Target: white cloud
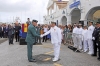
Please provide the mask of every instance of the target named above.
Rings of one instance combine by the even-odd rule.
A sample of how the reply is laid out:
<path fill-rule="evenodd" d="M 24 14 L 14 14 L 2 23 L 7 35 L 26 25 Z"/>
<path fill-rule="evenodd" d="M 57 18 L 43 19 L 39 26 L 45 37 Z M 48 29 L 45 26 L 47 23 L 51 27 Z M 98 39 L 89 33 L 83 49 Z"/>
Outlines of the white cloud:
<path fill-rule="evenodd" d="M 48 0 L 0 0 L 0 23 L 1 21 L 4 22 L 11 22 L 14 20 L 12 19 L 16 17 L 20 17 L 20 18 L 22 22 L 26 22 L 26 21 L 28 17 L 32 20 L 32 19 L 36 19 L 40 22 L 41 22 L 43 21 L 43 17 L 46 13 L 46 7 L 48 3 Z"/>

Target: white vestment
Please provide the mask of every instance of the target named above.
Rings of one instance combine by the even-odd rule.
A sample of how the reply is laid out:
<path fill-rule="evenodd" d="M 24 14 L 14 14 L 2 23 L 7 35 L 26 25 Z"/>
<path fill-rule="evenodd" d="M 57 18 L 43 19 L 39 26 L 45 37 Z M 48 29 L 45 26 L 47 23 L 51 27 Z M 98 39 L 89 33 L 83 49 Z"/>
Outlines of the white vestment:
<path fill-rule="evenodd" d="M 88 45 L 87 38 L 87 34 L 88 30 L 86 29 L 85 28 L 82 32 L 83 38 L 82 36 L 83 42 L 83 49 L 85 53 L 88 49 Z"/>
<path fill-rule="evenodd" d="M 77 36 L 78 40 L 78 49 L 82 49 L 82 34 L 83 28 L 81 27 L 82 28 L 78 28 L 78 36 L 77 34 L 78 38 Z"/>
<path fill-rule="evenodd" d="M 49 34 L 50 32 L 51 38 L 51 43 L 53 44 L 54 48 L 54 55 L 55 57 L 53 58 L 59 59 L 59 56 L 61 43 L 62 39 L 61 41 L 62 37 L 61 32 L 60 27 L 59 29 L 56 25 L 55 27 L 51 27 L 51 29 L 47 32 L 44 34 L 42 35 L 44 36 Z"/>
<path fill-rule="evenodd" d="M 78 48 L 76 47 L 78 47 L 77 43 L 78 41 L 77 36 L 78 32 L 78 28 L 76 26 L 73 30 L 72 34 L 73 44 L 74 42 L 74 47 Z"/>
<path fill-rule="evenodd" d="M 89 49 L 89 54 L 93 54 L 93 49 L 94 51 L 93 47 L 92 34 L 94 30 L 94 26 L 92 25 L 88 27 L 88 32 L 87 36 Z"/>

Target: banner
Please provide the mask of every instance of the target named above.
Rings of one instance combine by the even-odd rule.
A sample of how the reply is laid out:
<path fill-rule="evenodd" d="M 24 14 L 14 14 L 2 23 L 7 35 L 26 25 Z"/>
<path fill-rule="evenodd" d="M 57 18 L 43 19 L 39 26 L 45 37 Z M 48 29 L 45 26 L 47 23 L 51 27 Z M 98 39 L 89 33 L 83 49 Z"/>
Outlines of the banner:
<path fill-rule="evenodd" d="M 22 24 L 22 32 L 27 32 L 28 30 L 28 24 Z"/>

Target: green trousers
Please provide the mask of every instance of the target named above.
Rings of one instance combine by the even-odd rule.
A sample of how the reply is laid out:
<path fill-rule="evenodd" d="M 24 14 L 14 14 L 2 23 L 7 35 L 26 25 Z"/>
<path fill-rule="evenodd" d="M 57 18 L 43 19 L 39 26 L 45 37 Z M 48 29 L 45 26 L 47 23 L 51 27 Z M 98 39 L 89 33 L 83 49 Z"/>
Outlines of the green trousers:
<path fill-rule="evenodd" d="M 32 52 L 33 44 L 29 43 L 27 43 L 27 52 L 28 60 L 31 60 L 32 58 Z"/>

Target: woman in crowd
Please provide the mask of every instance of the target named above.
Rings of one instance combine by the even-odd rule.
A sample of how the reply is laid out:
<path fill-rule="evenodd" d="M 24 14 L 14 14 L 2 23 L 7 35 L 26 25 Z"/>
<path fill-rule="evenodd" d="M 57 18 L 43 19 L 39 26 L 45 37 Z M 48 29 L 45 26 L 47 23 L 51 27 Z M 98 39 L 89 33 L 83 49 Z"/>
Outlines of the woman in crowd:
<path fill-rule="evenodd" d="M 64 46 L 66 43 L 67 38 L 66 40 L 67 37 L 67 33 L 69 32 L 67 24 L 66 26 L 64 26 L 63 34 Z"/>

